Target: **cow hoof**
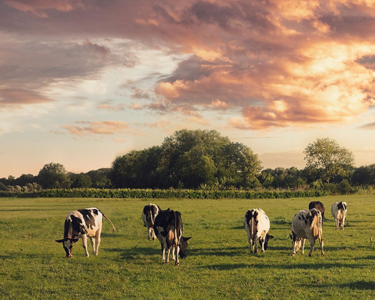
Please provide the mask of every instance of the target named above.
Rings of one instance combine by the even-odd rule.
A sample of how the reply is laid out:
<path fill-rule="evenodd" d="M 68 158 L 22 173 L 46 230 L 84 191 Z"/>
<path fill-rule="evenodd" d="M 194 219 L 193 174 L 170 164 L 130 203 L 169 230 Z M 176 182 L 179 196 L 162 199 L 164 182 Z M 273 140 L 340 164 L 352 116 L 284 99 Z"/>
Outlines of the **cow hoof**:
<path fill-rule="evenodd" d="M 294 253 L 292 253 L 292 255 L 294 258 L 296 254 Z"/>
<path fill-rule="evenodd" d="M 309 257 L 312 257 L 314 255 L 310 254 L 309 253 Z"/>

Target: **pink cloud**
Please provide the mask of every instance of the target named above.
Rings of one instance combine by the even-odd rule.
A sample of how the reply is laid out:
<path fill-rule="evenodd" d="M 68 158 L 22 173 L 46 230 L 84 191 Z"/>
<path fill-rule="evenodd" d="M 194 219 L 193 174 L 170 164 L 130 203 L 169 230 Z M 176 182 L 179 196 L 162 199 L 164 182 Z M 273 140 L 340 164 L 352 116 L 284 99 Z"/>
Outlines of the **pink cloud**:
<path fill-rule="evenodd" d="M 71 134 L 76 136 L 99 135 L 112 135 L 116 133 L 122 133 L 127 132 L 131 129 L 125 122 L 119 121 L 118 122 L 112 121 L 104 121 L 100 122 L 76 122 L 76 125 L 63 125 L 62 128 L 66 130 Z"/>
<path fill-rule="evenodd" d="M 47 0 L 5 0 L 5 4 L 14 9 L 24 12 L 30 12 L 41 18 L 48 18 L 48 15 L 46 11 L 51 10 L 56 10 L 64 12 L 69 12 L 75 9 L 79 8 L 83 8 L 83 4 L 78 0 L 63 0 L 59 1 Z"/>
<path fill-rule="evenodd" d="M 348 123 L 375 104 L 374 74 L 375 39 L 371 29 L 375 27 L 375 5 L 373 1 L 356 0 L 302 1 L 209 0 L 187 1 L 160 1 L 151 5 L 147 0 L 104 2 L 100 4 L 90 1 L 67 1 L 58 2 L 43 0 L 7 0 L 0 15 L 4 30 L 38 39 L 35 44 L 28 42 L 26 48 L 32 51 L 18 51 L 17 58 L 25 58 L 21 65 L 9 50 L 4 61 L 0 63 L 0 78 L 8 87 L 15 88 L 15 82 L 25 81 L 39 86 L 65 79 L 87 78 L 96 76 L 108 66 L 125 67 L 136 67 L 139 58 L 134 54 L 143 49 L 156 49 L 172 56 L 184 57 L 175 70 L 159 79 L 152 91 L 137 86 L 138 82 L 123 86 L 134 99 L 144 100 L 135 109 L 146 109 L 152 112 L 175 113 L 201 118 L 201 110 L 232 110 L 241 111 L 241 118 L 232 121 L 232 125 L 238 128 L 266 129 L 266 128 L 328 123 Z M 75 39 L 75 43 L 43 43 L 43 38 L 47 40 L 56 35 L 62 40 Z M 102 103 L 99 108 L 120 110 L 119 106 Z M 142 45 L 132 53 L 128 50 L 133 44 Z M 144 79 L 154 74 L 156 70 L 149 70 Z M 120 41 L 115 47 L 110 43 L 110 39 Z M 22 24 L 13 20 L 22 19 Z"/>
<path fill-rule="evenodd" d="M 18 89 L 0 89 L 0 106 L 6 105 L 9 106 L 15 106 L 28 105 L 44 103 L 52 102 L 53 100 L 40 94 L 37 92 L 28 90 Z"/>

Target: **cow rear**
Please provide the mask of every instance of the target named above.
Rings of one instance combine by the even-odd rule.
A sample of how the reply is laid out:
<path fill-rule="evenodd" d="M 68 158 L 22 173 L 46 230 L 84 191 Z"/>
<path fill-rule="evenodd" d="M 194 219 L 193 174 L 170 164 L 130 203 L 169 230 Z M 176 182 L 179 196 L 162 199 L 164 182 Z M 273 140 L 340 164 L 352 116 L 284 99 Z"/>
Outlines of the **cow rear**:
<path fill-rule="evenodd" d="M 250 246 L 250 253 L 253 253 L 253 251 L 258 252 L 258 240 L 261 246 L 261 251 L 263 252 L 267 249 L 268 245 L 268 241 L 274 237 L 268 234 L 270 227 L 270 223 L 269 219 L 265 213 L 262 209 L 258 208 L 259 209 L 252 209 L 247 211 L 244 218 L 244 228 L 247 233 L 248 237 L 248 241 Z"/>
<path fill-rule="evenodd" d="M 188 245 L 187 241 L 191 238 L 189 237 L 187 238 L 182 236 L 183 232 L 183 228 L 182 219 L 180 212 L 168 209 L 164 211 L 160 211 L 155 220 L 154 227 L 155 233 L 161 244 L 162 252 L 162 259 L 165 263 L 169 263 L 169 256 L 171 248 L 172 250 L 172 256 L 175 260 L 175 264 L 178 265 L 179 263 L 179 257 L 184 258 L 187 256 L 186 251 Z"/>
<path fill-rule="evenodd" d="M 305 240 L 308 239 L 310 243 L 310 251 L 309 256 L 312 256 L 313 254 L 315 244 L 315 240 L 318 239 L 320 243 L 321 249 L 321 255 L 325 256 L 323 248 L 322 221 L 322 216 L 320 211 L 314 208 L 308 210 L 302 210 L 294 215 L 291 227 L 292 235 L 292 256 L 296 255 L 297 251 L 301 248 L 302 255 L 304 251 Z"/>

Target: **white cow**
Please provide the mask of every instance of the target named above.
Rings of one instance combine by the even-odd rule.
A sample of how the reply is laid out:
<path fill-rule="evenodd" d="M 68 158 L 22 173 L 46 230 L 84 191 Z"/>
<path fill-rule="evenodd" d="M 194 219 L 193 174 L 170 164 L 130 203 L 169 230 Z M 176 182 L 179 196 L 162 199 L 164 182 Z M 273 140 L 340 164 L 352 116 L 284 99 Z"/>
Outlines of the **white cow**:
<path fill-rule="evenodd" d="M 250 253 L 253 253 L 255 245 L 255 253 L 258 253 L 258 239 L 261 246 L 263 253 L 267 249 L 268 245 L 268 241 L 274 237 L 268 234 L 270 227 L 270 223 L 269 219 L 266 214 L 262 209 L 258 208 L 256 209 L 252 209 L 247 211 L 244 218 L 244 228 L 246 231 L 248 236 L 248 240 L 250 247 Z"/>
<path fill-rule="evenodd" d="M 112 224 L 114 232 L 116 229 L 110 219 L 103 214 L 99 209 L 95 208 L 85 208 L 87 209 L 77 210 L 70 212 L 66 218 L 64 226 L 64 238 L 60 240 L 55 241 L 63 244 L 63 247 L 66 253 L 66 257 L 68 258 L 72 257 L 72 250 L 73 244 L 77 242 L 82 237 L 83 246 L 86 256 L 89 257 L 89 254 L 87 248 L 87 237 L 89 237 L 91 241 L 93 253 L 94 255 L 98 255 L 98 252 L 101 239 L 102 223 L 102 218 L 105 218 Z"/>
<path fill-rule="evenodd" d="M 309 256 L 312 256 L 315 244 L 315 240 L 318 239 L 320 243 L 321 249 L 321 255 L 325 256 L 323 248 L 322 225 L 322 215 L 320 211 L 314 208 L 308 210 L 304 209 L 295 214 L 291 226 L 293 243 L 292 241 L 293 248 L 292 253 L 293 257 L 300 248 L 302 248 L 301 252 L 304 254 L 305 239 L 308 239 L 310 243 L 310 251 Z"/>
<path fill-rule="evenodd" d="M 344 226 L 346 218 L 347 212 L 347 206 L 346 202 L 336 202 L 332 205 L 331 210 L 332 216 L 334 217 L 336 225 L 336 229 L 340 229 L 344 230 Z"/>

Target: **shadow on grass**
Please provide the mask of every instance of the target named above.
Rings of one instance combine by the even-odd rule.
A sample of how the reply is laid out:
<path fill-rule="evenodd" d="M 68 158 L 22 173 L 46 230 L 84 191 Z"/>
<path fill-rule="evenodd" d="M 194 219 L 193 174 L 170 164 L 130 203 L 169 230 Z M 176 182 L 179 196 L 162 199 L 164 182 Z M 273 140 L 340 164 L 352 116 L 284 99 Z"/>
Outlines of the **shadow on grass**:
<path fill-rule="evenodd" d="M 371 290 L 373 291 L 375 287 L 375 281 L 370 281 L 361 280 L 357 281 L 348 283 L 336 284 L 335 283 L 334 288 L 348 288 L 351 290 Z M 327 284 L 316 283 L 307 285 L 306 284 L 300 285 L 304 288 L 307 287 L 311 287 L 323 289 L 328 289 L 332 288 L 332 285 Z"/>
<path fill-rule="evenodd" d="M 323 262 L 318 264 L 303 263 L 297 264 L 277 264 L 257 263 L 257 261 L 249 260 L 249 263 L 231 264 L 212 264 L 204 266 L 196 267 L 199 269 L 210 269 L 222 271 L 239 269 L 244 268 L 249 268 L 261 270 L 269 269 L 280 270 L 299 270 L 303 271 L 310 270 L 321 270 L 322 268 L 326 269 L 337 268 L 355 268 L 358 266 L 346 264 L 329 263 L 327 264 Z M 372 286 L 375 287 L 375 285 Z"/>
<path fill-rule="evenodd" d="M 138 260 L 136 259 L 144 260 L 145 255 L 146 256 L 161 255 L 161 250 L 157 249 L 153 247 L 138 247 L 138 243 L 135 247 L 124 249 L 119 248 L 115 248 L 105 249 L 106 252 L 118 253 L 119 257 L 119 259 L 124 260 Z"/>

